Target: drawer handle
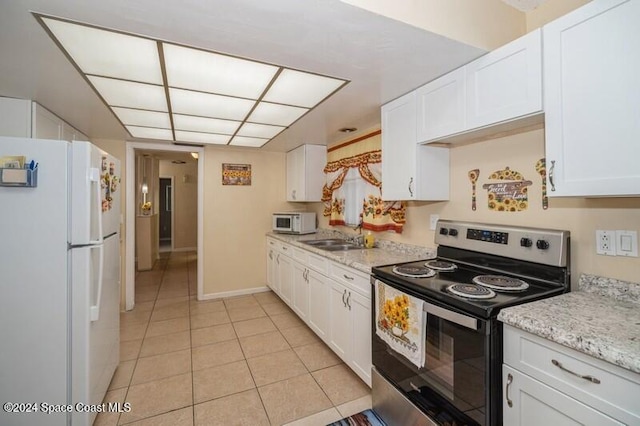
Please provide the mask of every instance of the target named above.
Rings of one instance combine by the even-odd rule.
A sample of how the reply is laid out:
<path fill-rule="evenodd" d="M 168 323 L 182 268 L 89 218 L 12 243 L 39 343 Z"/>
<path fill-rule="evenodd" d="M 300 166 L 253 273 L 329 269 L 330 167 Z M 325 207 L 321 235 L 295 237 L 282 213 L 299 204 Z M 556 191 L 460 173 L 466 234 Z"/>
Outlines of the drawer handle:
<path fill-rule="evenodd" d="M 554 359 L 551 360 L 552 364 L 556 366 L 562 370 L 578 377 L 586 380 L 596 384 L 600 384 L 601 382 L 600 380 L 590 375 L 581 375 L 570 370 L 566 368 L 558 361 Z"/>
<path fill-rule="evenodd" d="M 513 401 L 510 399 L 509 394 L 509 388 L 513 381 L 513 377 L 512 374 L 508 374 L 507 376 L 506 393 L 506 397 L 507 403 L 509 407 L 513 407 Z"/>
<path fill-rule="evenodd" d="M 349 276 L 345 274 L 343 274 L 343 277 L 348 280 L 353 281 L 354 279 L 354 278 Z"/>

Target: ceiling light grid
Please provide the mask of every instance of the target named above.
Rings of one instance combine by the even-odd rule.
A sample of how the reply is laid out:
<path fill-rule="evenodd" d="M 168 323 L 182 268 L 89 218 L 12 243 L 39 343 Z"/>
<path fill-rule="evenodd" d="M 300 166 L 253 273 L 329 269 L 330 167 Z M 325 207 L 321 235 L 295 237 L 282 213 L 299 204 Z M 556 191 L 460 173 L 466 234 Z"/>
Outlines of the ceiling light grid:
<path fill-rule="evenodd" d="M 329 97 L 346 85 L 348 81 L 224 54 L 105 29 L 57 18 L 34 14 L 36 18 L 130 134 L 134 138 L 157 139 L 200 144 L 218 144 L 259 147 L 264 145 Z"/>

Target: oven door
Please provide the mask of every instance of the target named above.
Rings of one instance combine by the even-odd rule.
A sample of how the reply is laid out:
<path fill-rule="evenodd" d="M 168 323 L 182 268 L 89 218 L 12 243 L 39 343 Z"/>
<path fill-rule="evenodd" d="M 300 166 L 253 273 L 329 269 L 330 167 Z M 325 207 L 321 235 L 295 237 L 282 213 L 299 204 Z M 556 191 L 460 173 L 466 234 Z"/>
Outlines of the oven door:
<path fill-rule="evenodd" d="M 419 368 L 391 348 L 376 334 L 374 321 L 372 341 L 372 361 L 378 372 L 399 390 L 422 411 L 438 424 L 447 425 L 488 425 L 487 405 L 489 400 L 488 371 L 490 364 L 488 321 L 475 318 L 425 301 L 424 308 L 427 317 L 425 339 L 426 360 L 423 368 Z M 372 310 L 375 314 L 375 305 Z"/>

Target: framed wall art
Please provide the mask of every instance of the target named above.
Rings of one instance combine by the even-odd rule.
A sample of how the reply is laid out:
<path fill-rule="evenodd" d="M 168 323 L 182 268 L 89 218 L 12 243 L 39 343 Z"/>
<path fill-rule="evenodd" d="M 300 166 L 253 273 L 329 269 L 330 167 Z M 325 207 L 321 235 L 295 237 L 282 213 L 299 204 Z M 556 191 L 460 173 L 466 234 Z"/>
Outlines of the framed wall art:
<path fill-rule="evenodd" d="M 247 186 L 251 185 L 251 164 L 236 164 L 222 163 L 222 185 L 234 185 Z"/>

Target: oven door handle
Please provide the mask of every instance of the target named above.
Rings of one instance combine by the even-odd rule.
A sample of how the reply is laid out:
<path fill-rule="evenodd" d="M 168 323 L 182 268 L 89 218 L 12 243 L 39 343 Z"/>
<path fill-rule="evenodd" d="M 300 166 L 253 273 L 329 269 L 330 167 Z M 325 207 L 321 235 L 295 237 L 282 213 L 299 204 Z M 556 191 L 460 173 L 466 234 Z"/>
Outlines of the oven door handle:
<path fill-rule="evenodd" d="M 443 319 L 473 330 L 478 330 L 478 319 L 471 317 L 455 312 L 451 311 L 429 303 L 424 301 L 423 309 L 426 313 L 431 314 L 438 317 Z"/>

